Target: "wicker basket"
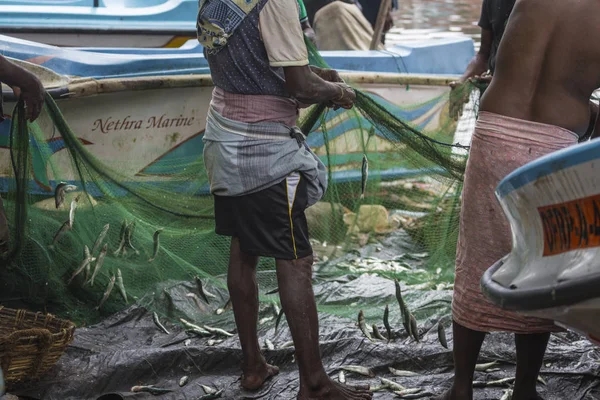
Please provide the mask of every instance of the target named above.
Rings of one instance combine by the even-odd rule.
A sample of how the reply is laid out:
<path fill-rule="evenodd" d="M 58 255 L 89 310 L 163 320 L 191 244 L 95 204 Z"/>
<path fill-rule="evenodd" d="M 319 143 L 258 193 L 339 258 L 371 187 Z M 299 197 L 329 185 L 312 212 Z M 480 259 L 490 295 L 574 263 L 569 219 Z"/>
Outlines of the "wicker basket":
<path fill-rule="evenodd" d="M 73 339 L 75 326 L 72 322 L 59 319 L 49 314 L 35 313 L 24 310 L 18 310 L 10 309 L 0 306 L 0 363 L 8 389 L 24 382 L 35 380 L 55 365 Z"/>

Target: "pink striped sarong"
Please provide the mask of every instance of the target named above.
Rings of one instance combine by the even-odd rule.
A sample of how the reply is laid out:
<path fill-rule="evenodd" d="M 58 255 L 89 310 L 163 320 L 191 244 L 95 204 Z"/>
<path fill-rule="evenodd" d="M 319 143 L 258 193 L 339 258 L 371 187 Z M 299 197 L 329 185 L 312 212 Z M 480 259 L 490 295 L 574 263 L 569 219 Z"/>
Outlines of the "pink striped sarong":
<path fill-rule="evenodd" d="M 452 308 L 454 320 L 461 325 L 470 329 L 484 332 L 501 331 L 525 334 L 557 331 L 561 330 L 551 321 L 528 317 L 503 310 L 492 304 L 482 293 L 480 287 L 481 277 L 488 268 L 512 250 L 512 236 L 509 224 L 494 194 L 495 188 L 502 179 L 515 169 L 542 156 L 577 143 L 578 137 L 575 133 L 560 127 L 512 118 L 488 112 L 480 112 L 472 142 L 463 186 L 459 237 L 457 250 L 456 273 Z"/>

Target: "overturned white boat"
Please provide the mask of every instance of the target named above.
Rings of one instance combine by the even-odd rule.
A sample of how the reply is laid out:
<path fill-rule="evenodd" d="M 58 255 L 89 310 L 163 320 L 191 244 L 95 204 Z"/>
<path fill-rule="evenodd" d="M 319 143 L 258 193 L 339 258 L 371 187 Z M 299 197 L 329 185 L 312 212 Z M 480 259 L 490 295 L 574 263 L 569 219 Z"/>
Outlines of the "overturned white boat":
<path fill-rule="evenodd" d="M 554 320 L 557 325 L 579 332 L 600 346 L 600 176 L 597 169 L 600 165 L 600 141 L 591 141 L 543 157 L 518 169 L 504 179 L 497 188 L 496 193 L 510 223 L 513 236 L 513 251 L 488 270 L 482 279 L 482 290 L 490 300 L 502 308 L 533 316 Z"/>

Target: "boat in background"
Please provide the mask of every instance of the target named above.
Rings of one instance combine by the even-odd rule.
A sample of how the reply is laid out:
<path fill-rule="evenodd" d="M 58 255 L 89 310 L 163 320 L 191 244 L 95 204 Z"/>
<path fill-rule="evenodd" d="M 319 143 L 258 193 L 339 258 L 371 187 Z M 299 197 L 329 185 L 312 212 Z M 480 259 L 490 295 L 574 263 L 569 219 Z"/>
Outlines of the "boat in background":
<path fill-rule="evenodd" d="M 198 10 L 198 0 L 1 0 L 0 5 L 0 32 L 19 38 L 58 46 L 151 47 L 178 47 L 196 36 L 196 17 Z"/>
<path fill-rule="evenodd" d="M 559 325 L 581 333 L 600 346 L 600 229 L 600 176 L 597 169 L 600 164 L 600 141 L 594 140 L 547 155 L 516 170 L 501 181 L 496 190 L 497 196 L 510 223 L 513 236 L 513 248 L 510 254 L 500 260 L 485 273 L 481 283 L 483 291 L 489 299 L 502 308 L 532 316 L 554 320 Z"/>
<path fill-rule="evenodd" d="M 123 175 L 152 181 L 180 173 L 173 164 L 184 166 L 201 158 L 206 116 L 213 88 L 208 66 L 197 44 L 191 43 L 179 49 L 135 49 L 125 52 L 121 49 L 69 49 L 45 45 L 0 36 L 0 45 L 5 55 L 16 59 L 28 68 L 34 68 L 56 100 L 67 121 L 86 148 L 106 164 L 117 166 Z M 415 46 L 403 61 L 412 73 L 396 73 L 398 55 L 388 52 L 346 52 L 323 52 L 325 60 L 341 71 L 344 77 L 370 95 L 392 113 L 422 130 L 434 132 L 447 123 L 449 83 L 459 76 L 448 74 L 441 75 L 423 74 L 439 65 L 463 71 L 474 53 L 472 40 L 463 41 L 450 40 L 445 51 L 428 51 L 425 45 Z M 315 132 L 308 137 L 307 142 L 323 160 L 329 159 L 334 181 L 360 181 L 360 167 L 364 150 L 364 137 L 371 124 L 364 118 L 356 118 L 353 111 L 339 110 L 327 112 L 326 121 L 329 148 L 326 148 L 322 132 Z M 31 183 L 31 192 L 49 194 L 53 185 L 53 173 L 44 160 L 45 152 L 32 155 L 32 170 L 35 177 Z M 10 121 L 8 117 L 0 126 L 0 190 L 6 191 L 11 169 L 8 153 Z M 397 145 L 381 134 L 369 143 L 367 155 L 374 166 L 379 158 L 389 160 Z M 54 137 L 52 126 L 41 126 L 47 137 L 35 139 L 51 143 L 52 159 L 55 165 L 70 165 L 61 138 Z M 393 179 L 423 173 L 395 163 L 387 163 L 387 168 L 381 168 L 381 179 Z M 10 110 L 15 100 L 11 91 L 5 88 L 6 111 Z M 60 177 L 76 179 L 72 171 Z M 448 61 L 451 52 L 455 54 L 454 61 Z M 446 139 L 453 144 L 453 136 Z M 39 120 L 42 125 L 50 121 Z"/>

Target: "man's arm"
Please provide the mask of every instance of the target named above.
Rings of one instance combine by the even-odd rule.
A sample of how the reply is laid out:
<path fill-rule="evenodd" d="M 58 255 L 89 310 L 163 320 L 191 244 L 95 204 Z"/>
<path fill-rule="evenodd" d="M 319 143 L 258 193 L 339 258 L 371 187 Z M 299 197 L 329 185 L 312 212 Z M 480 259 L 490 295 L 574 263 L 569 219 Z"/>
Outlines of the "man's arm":
<path fill-rule="evenodd" d="M 0 55 L 0 80 L 12 88 L 16 95 L 23 99 L 26 105 L 27 119 L 34 121 L 40 114 L 44 103 L 45 91 L 42 84 L 37 77 L 25 69 L 11 62 L 4 57 Z"/>
<path fill-rule="evenodd" d="M 492 30 L 482 29 L 480 50 L 471 61 L 460 80 L 461 83 L 466 81 L 466 80 L 475 76 L 480 76 L 489 70 L 489 57 L 490 57 L 493 40 L 493 35 Z"/>
<path fill-rule="evenodd" d="M 314 73 L 312 67 L 306 66 L 292 66 L 284 68 L 286 83 L 286 88 L 291 96 L 305 104 L 331 103 L 346 108 L 351 108 L 355 100 L 356 96 L 353 90 L 339 79 L 339 75 L 334 70 L 323 70 L 316 68 Z"/>

